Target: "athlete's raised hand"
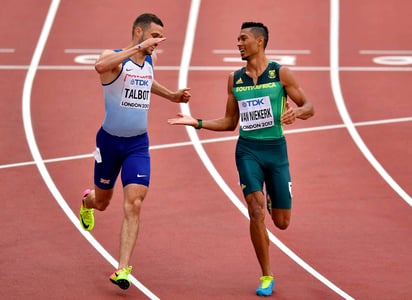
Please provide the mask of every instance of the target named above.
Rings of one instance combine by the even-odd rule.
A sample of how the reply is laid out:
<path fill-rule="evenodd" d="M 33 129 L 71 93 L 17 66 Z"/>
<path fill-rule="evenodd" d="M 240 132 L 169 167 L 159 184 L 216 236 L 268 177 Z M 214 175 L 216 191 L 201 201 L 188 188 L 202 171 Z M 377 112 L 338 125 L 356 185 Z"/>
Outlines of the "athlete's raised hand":
<path fill-rule="evenodd" d="M 136 47 L 142 50 L 149 50 L 149 49 L 153 51 L 158 45 L 159 44 L 165 40 L 166 40 L 166 37 L 157 37 L 155 38 L 149 38 L 140 43 L 141 44 L 136 45 Z M 150 49 L 151 48 L 153 49 Z"/>

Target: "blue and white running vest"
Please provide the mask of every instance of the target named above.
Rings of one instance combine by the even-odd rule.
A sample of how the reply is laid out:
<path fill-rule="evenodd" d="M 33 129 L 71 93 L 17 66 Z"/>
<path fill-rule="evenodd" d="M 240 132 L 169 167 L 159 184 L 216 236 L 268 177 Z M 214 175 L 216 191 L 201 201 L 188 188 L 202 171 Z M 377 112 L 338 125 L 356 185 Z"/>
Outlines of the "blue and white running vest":
<path fill-rule="evenodd" d="M 148 112 L 150 105 L 151 88 L 154 80 L 153 64 L 151 56 L 147 55 L 142 66 L 138 65 L 129 58 L 122 62 L 122 69 L 118 77 L 108 84 L 103 84 L 103 88 L 105 105 L 105 117 L 102 126 L 105 131 L 114 136 L 127 137 L 135 136 L 143 134 L 147 132 L 148 120 Z"/>

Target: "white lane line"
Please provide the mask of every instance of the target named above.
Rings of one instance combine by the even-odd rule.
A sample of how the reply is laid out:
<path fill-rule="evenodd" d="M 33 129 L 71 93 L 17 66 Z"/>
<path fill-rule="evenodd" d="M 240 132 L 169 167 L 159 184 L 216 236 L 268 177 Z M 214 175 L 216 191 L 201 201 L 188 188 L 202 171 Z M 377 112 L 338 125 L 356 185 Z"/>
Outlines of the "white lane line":
<path fill-rule="evenodd" d="M 341 89 L 339 73 L 339 0 L 331 0 L 330 33 L 330 68 L 331 66 L 330 76 L 332 88 L 332 91 L 337 108 L 346 127 L 354 142 L 365 157 L 380 175 L 395 192 L 406 202 L 412 207 L 412 199 L 386 171 L 380 163 L 376 159 L 362 139 L 355 127 L 347 110 Z"/>
<path fill-rule="evenodd" d="M 412 72 L 412 67 L 394 67 L 374 66 L 370 67 L 354 66 L 340 66 L 339 71 L 375 72 Z M 94 66 L 90 65 L 39 65 L 37 69 L 46 71 L 50 70 L 55 71 L 94 71 Z M 234 65 L 232 66 L 190 66 L 188 71 L 213 71 L 211 72 L 220 71 L 233 71 L 241 67 L 241 65 Z M 294 71 L 323 72 L 330 72 L 330 66 L 289 66 L 290 69 Z M 24 65 L 0 65 L 0 70 L 28 70 L 30 66 Z M 181 66 L 164 66 L 160 65 L 156 67 L 156 71 L 179 71 Z"/>
<path fill-rule="evenodd" d="M 350 67 L 351 66 L 346 67 L 343 66 L 339 67 L 339 71 L 351 71 L 349 72 L 355 71 L 360 72 L 358 71 L 373 72 L 410 72 L 412 71 L 412 67 L 385 67 L 381 66 L 373 67 L 358 67 L 354 66 Z"/>
<path fill-rule="evenodd" d="M 64 212 L 79 231 L 100 254 L 115 268 L 117 268 L 118 263 L 101 245 L 90 233 L 85 231 L 81 228 L 77 217 L 70 208 L 57 188 L 46 167 L 38 148 L 32 126 L 31 114 L 30 111 L 32 86 L 39 63 L 41 57 L 56 15 L 60 2 L 59 0 L 53 0 L 51 4 L 44 24 L 32 58 L 24 83 L 22 100 L 23 114 L 23 121 L 27 142 L 36 165 L 42 177 L 50 191 Z M 148 297 L 151 299 L 160 299 L 155 295 L 134 277 L 130 276 L 131 282 Z"/>
<path fill-rule="evenodd" d="M 376 55 L 374 54 L 380 55 L 384 55 L 388 54 L 393 55 L 403 55 L 412 54 L 412 50 L 360 50 L 359 52 L 360 54 L 369 55 Z"/>
<path fill-rule="evenodd" d="M 0 48 L 0 53 L 14 53 L 15 51 L 15 49 L 11 48 Z"/>
<path fill-rule="evenodd" d="M 334 124 L 330 125 L 327 125 L 294 129 L 288 129 L 283 132 L 288 135 L 295 134 L 318 131 L 322 131 L 340 129 L 347 127 L 343 124 Z M 412 122 L 412 117 L 407 117 L 403 118 L 399 118 L 378 120 L 359 122 L 353 124 L 357 127 L 366 126 L 371 126 L 383 124 L 387 124 L 407 122 Z M 93 153 L 84 154 L 69 156 L 55 158 L 45 159 L 42 161 L 47 164 L 51 163 L 81 159 L 89 158 L 93 157 Z M 187 142 L 182 142 L 154 145 L 152 145 L 148 148 L 152 151 L 155 150 L 172 148 L 189 146 L 193 146 L 193 142 L 189 141 Z M 233 135 L 235 136 L 230 136 L 217 138 L 205 139 L 199 141 L 203 144 L 224 142 L 238 139 L 238 135 Z M 23 162 L 0 165 L 0 169 L 12 168 L 33 165 L 36 163 L 33 161 L 26 161 L 28 162 Z"/>
<path fill-rule="evenodd" d="M 242 202 L 237 197 L 221 176 L 214 166 L 200 142 L 195 129 L 190 126 L 186 126 L 186 129 L 195 149 L 203 163 L 208 170 L 212 177 L 232 202 L 248 220 L 249 218 L 247 209 Z M 191 7 L 189 19 L 185 40 L 185 44 L 183 57 L 185 58 L 181 65 L 181 70 L 179 74 L 179 88 L 186 87 L 189 67 L 194 41 L 198 12 L 200 5 L 200 0 L 194 0 Z M 303 268 L 320 281 L 336 293 L 347 299 L 354 299 L 344 292 L 314 269 L 299 257 L 285 245 L 267 229 L 270 240 L 281 250 Z M 189 104 L 181 104 L 182 113 L 190 115 Z"/>

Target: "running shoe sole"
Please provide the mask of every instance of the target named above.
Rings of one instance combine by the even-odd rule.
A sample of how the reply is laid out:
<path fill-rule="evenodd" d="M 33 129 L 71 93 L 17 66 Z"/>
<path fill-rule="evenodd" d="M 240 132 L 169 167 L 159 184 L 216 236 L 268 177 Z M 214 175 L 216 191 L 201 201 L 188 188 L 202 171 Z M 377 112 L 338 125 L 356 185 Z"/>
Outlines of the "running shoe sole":
<path fill-rule="evenodd" d="M 124 290 L 128 289 L 130 286 L 130 282 L 128 280 L 124 279 L 112 280 L 114 279 L 110 278 L 110 282 L 111 282 L 119 287 Z"/>

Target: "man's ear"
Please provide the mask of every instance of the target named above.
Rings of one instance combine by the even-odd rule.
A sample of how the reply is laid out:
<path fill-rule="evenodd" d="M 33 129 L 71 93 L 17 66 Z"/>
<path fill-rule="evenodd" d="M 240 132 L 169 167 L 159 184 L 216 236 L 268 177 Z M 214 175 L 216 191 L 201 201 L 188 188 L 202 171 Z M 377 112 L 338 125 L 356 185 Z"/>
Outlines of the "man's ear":
<path fill-rule="evenodd" d="M 261 44 L 263 48 L 264 42 L 264 37 L 263 36 L 259 36 L 257 39 L 257 40 L 260 46 Z"/>
<path fill-rule="evenodd" d="M 138 26 L 137 26 L 134 31 L 134 35 L 137 37 L 139 37 L 142 33 L 142 28 Z"/>

